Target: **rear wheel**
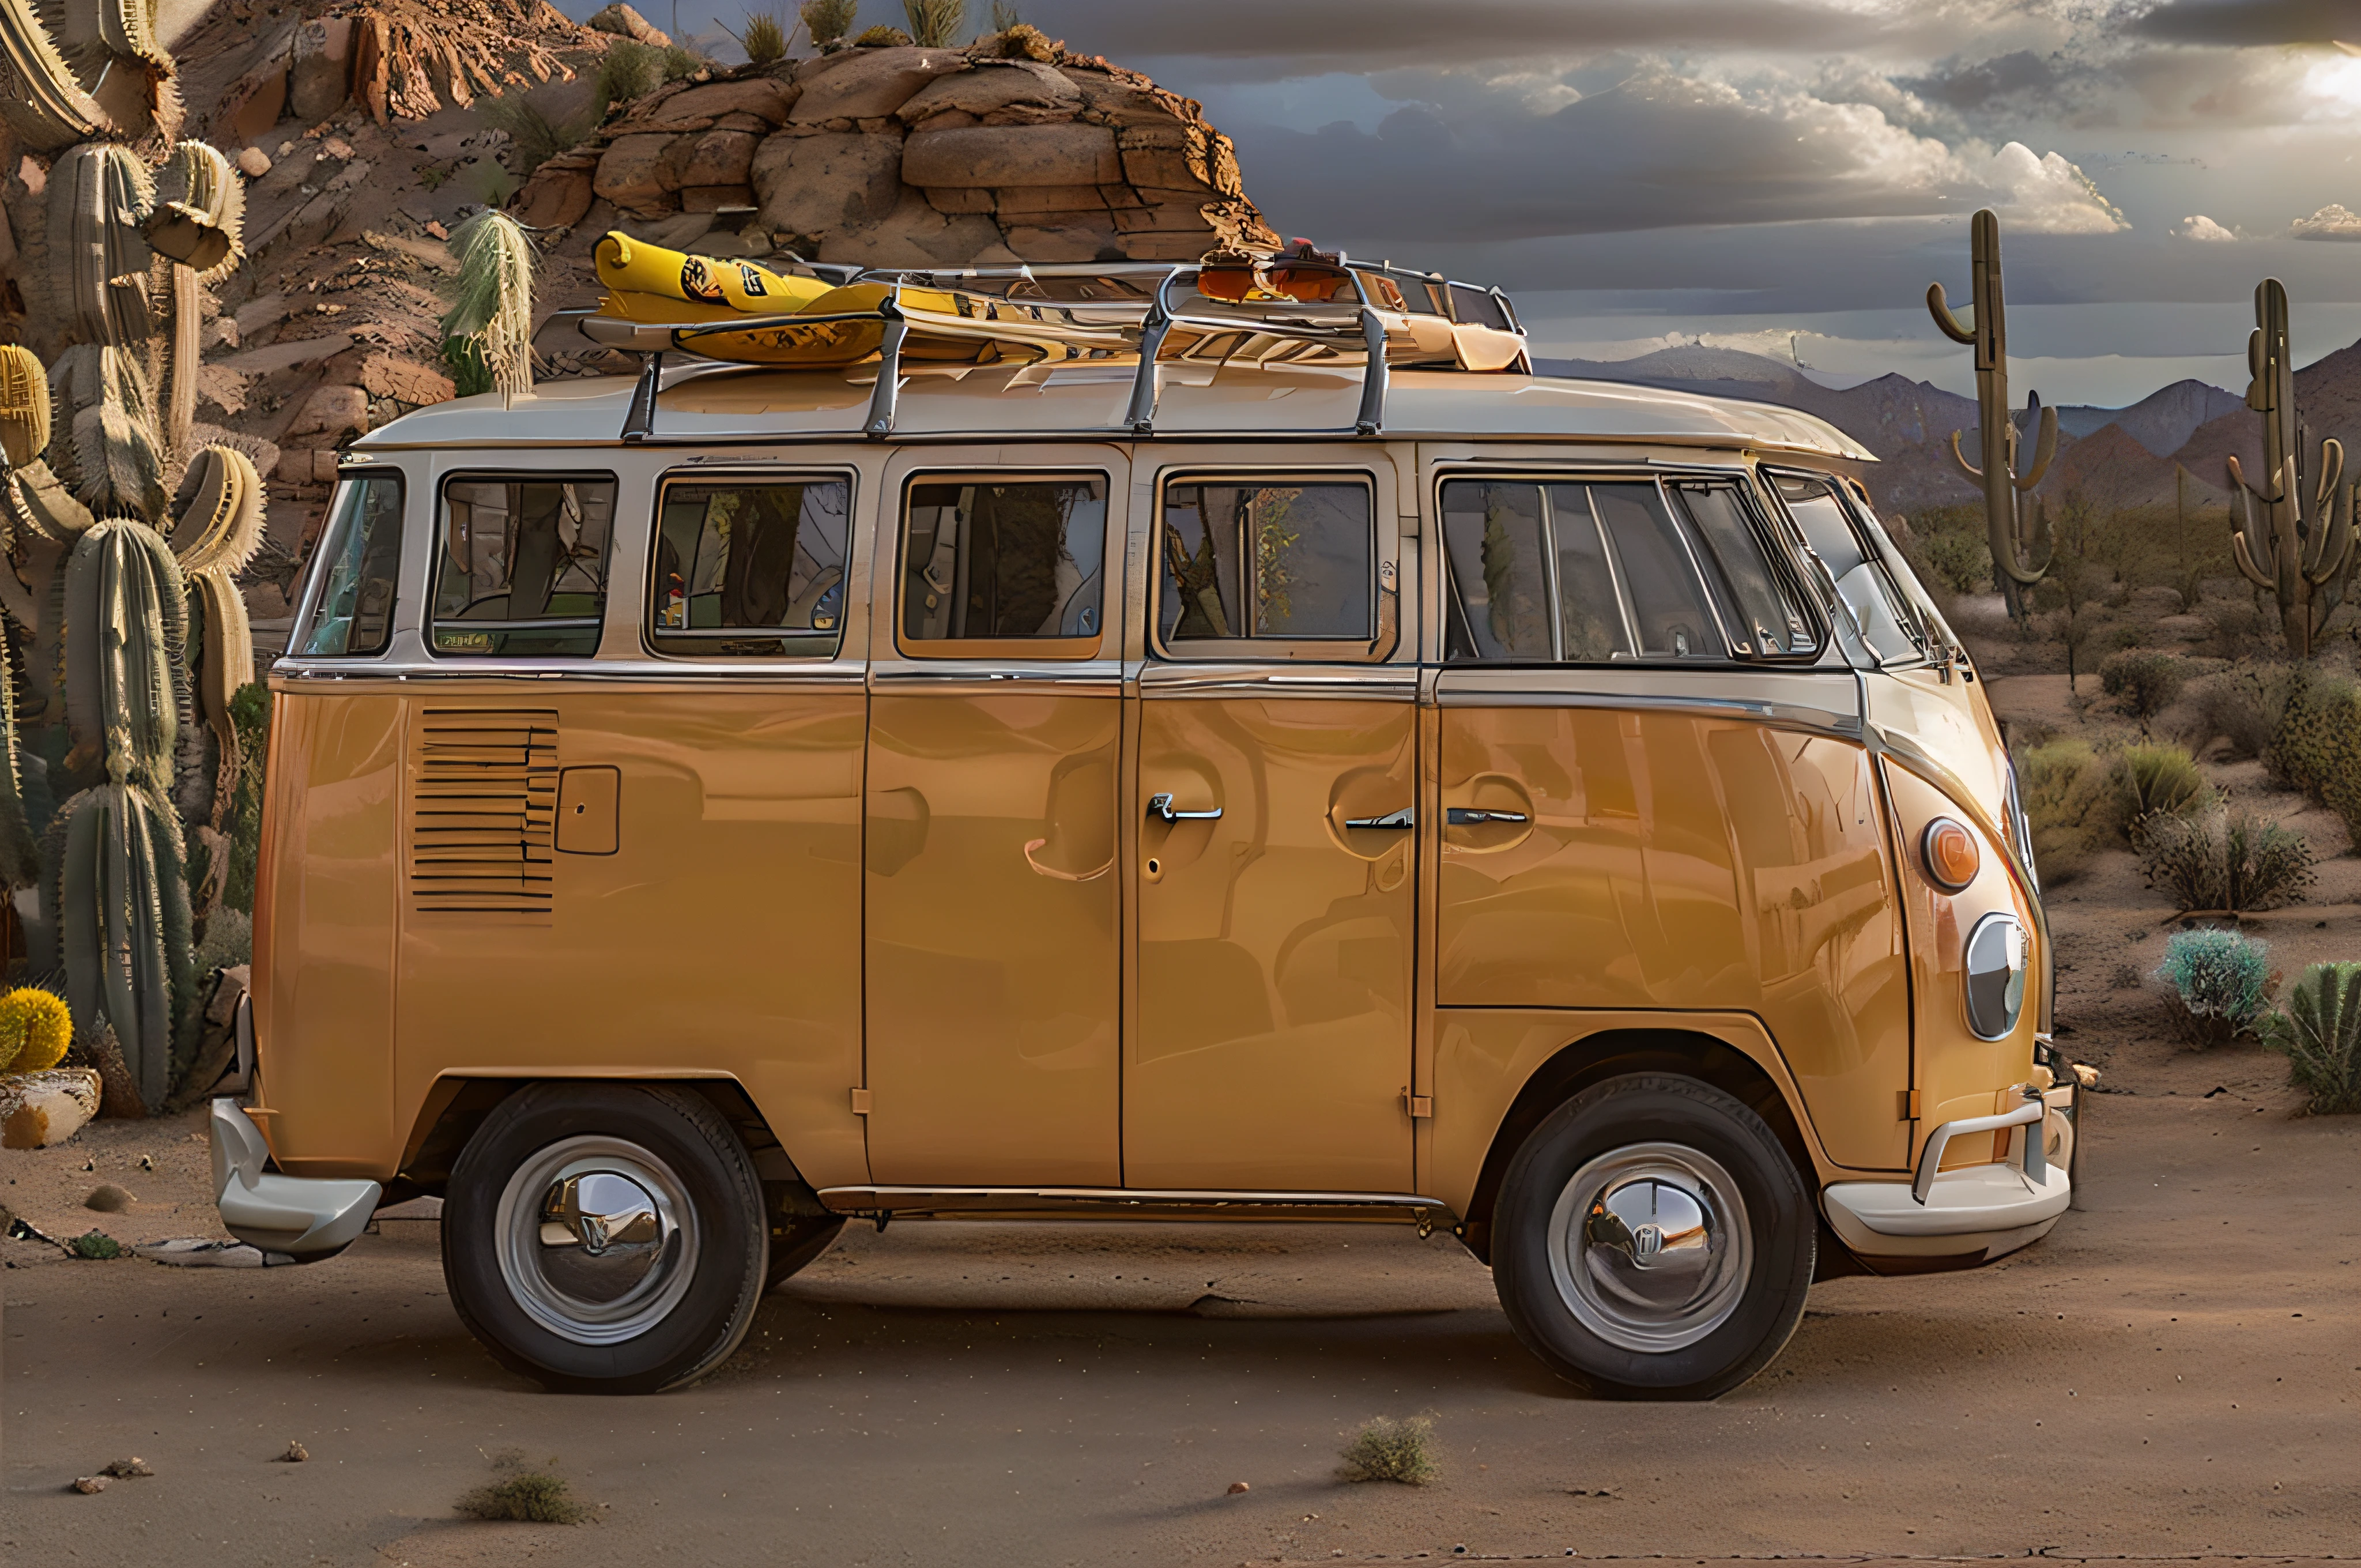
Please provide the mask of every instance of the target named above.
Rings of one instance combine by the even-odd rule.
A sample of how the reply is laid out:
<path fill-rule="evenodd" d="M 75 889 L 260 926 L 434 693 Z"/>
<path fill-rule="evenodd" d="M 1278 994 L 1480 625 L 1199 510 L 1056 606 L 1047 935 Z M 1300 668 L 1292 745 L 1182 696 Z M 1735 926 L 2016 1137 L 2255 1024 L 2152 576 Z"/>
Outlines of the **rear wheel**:
<path fill-rule="evenodd" d="M 520 1091 L 497 1107 L 472 1136 L 452 1170 L 443 1228 L 445 1270 L 454 1303 L 469 1330 L 505 1365 L 558 1392 L 652 1392 L 692 1380 L 719 1364 L 742 1339 L 768 1276 L 768 1227 L 762 1189 L 748 1152 L 724 1119 L 699 1095 L 666 1088 L 551 1082 Z"/>
<path fill-rule="evenodd" d="M 1800 1320 L 1815 1261 L 1816 1227 L 1810 1201 L 1788 1155 L 1763 1118 L 1730 1095 L 1693 1079 L 1635 1075 L 1598 1084 L 1554 1111 L 1515 1154 L 1504 1179 L 1492 1225 L 1492 1261 L 1501 1301 L 1521 1341 L 1564 1376 L 1605 1397 L 1664 1399 L 1710 1398 L 1743 1384 L 1777 1354 Z"/>

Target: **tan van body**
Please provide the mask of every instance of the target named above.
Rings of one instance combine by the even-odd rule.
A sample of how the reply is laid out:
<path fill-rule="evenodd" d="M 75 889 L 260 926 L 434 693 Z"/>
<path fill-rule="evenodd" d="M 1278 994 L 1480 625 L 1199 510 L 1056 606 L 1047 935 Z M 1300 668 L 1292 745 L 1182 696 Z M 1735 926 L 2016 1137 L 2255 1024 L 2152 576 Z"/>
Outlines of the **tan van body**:
<path fill-rule="evenodd" d="M 1819 1273 L 1971 1266 L 2045 1234 L 2065 1198 L 2043 1167 L 2070 1157 L 2071 1091 L 2042 1058 L 2048 948 L 2002 741 L 1972 668 L 1945 636 L 1915 658 L 1868 661 L 1823 579 L 1816 653 L 1781 663 L 1490 663 L 1449 656 L 1448 486 L 1734 483 L 1776 527 L 1775 468 L 1804 486 L 1870 456 L 1820 421 L 1769 407 L 1511 374 L 1397 373 L 1376 438 L 1289 433 L 1352 424 L 1358 374 L 1310 367 L 1208 370 L 1168 381 L 1152 439 L 1104 436 L 1131 370 L 912 372 L 890 441 L 851 435 L 871 389 L 853 378 L 770 371 L 675 372 L 647 440 L 622 441 L 629 381 L 565 383 L 423 410 L 356 443 L 344 484 L 399 482 L 400 576 L 383 652 L 283 659 L 269 676 L 274 703 L 254 965 L 258 1065 L 247 1109 L 284 1175 L 440 1192 L 476 1126 L 518 1088 L 564 1080 L 678 1085 L 709 1102 L 746 1142 L 766 1183 L 792 1182 L 835 1215 L 1383 1218 L 1455 1229 L 1483 1256 L 1504 1175 L 1521 1141 L 1568 1099 L 1618 1074 L 1686 1075 L 1736 1098 L 1774 1131 L 1818 1209 Z M 1174 645 L 1159 637 L 1167 510 L 1194 484 L 1367 491 L 1376 572 L 1366 641 Z M 669 487 L 781 481 L 846 486 L 849 524 L 833 647 L 702 656 L 659 651 L 654 519 Z M 1104 578 L 1079 632 L 1028 641 L 913 638 L 912 499 L 1027 479 L 1104 499 Z M 542 478 L 612 485 L 604 605 L 574 656 L 455 656 L 429 596 L 456 496 Z M 1964 944 L 1996 912 L 2025 932 L 2024 998 L 2001 1038 L 1971 1028 Z M 1945 1227 L 1911 1212 L 1911 1182 L 1985 1168 L 2032 1193 Z M 1924 869 L 1930 824 L 1963 824 L 1979 854 L 1968 885 L 1946 891 Z M 2048 1091 L 2040 1125 L 1971 1128 Z M 1873 532 L 1857 488 L 1830 488 Z"/>

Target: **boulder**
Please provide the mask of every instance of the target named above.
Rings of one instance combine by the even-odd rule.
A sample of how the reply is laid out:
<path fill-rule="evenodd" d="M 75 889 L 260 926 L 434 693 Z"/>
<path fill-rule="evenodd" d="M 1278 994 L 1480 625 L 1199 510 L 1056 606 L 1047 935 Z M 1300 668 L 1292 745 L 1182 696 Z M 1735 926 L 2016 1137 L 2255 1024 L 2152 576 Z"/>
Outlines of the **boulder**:
<path fill-rule="evenodd" d="M 351 93 L 354 49 L 353 23 L 349 17 L 314 19 L 303 22 L 295 31 L 289 78 L 288 104 L 296 119 L 312 126 L 330 118 L 343 107 Z"/>
<path fill-rule="evenodd" d="M 1078 124 L 962 127 L 911 135 L 902 158 L 902 178 L 910 185 L 929 188 L 1096 185 L 1124 179 L 1115 132 L 1108 127 Z"/>
<path fill-rule="evenodd" d="M 348 433 L 364 433 L 368 429 L 368 392 L 358 385 L 325 385 L 315 389 L 290 428 L 291 436 L 316 436 L 330 444 L 339 435 Z"/>
<path fill-rule="evenodd" d="M 1135 186 L 1168 190 L 1202 190 L 1224 196 L 1237 196 L 1243 190 L 1229 139 L 1207 129 L 1202 123 L 1173 123 L 1166 125 L 1127 127 L 1117 133 L 1124 178 Z"/>
<path fill-rule="evenodd" d="M 807 79 L 797 73 L 803 89 L 792 110 L 792 118 L 801 124 L 887 116 L 898 110 L 912 95 L 939 77 L 970 70 L 969 63 L 960 52 L 949 49 L 901 47 L 845 51 L 851 58 Z"/>
<path fill-rule="evenodd" d="M 387 352 L 371 352 L 362 359 L 359 373 L 360 388 L 371 398 L 391 399 L 412 406 L 423 406 L 451 400 L 456 396 L 456 388 L 450 378 L 415 361 Z M 246 978 L 240 974 L 237 983 L 242 987 Z M 225 970 L 225 976 L 236 971 Z"/>
<path fill-rule="evenodd" d="M 593 170 L 576 168 L 554 168 L 546 163 L 537 170 L 511 203 L 520 222 L 533 228 L 570 227 L 584 217 L 596 196 Z"/>
<path fill-rule="evenodd" d="M 669 36 L 654 27 L 631 6 L 619 2 L 610 4 L 592 16 L 587 25 L 592 28 L 660 49 L 670 47 L 672 40 Z"/>
<path fill-rule="evenodd" d="M 622 135 L 608 147 L 598 164 L 593 183 L 595 194 L 610 202 L 620 210 L 642 217 L 659 215 L 674 207 L 672 193 L 679 186 L 674 148 L 682 139 L 665 132 Z"/>
<path fill-rule="evenodd" d="M 1028 262 L 1079 262 L 1130 259 L 1123 240 L 1107 226 L 1090 225 L 1038 225 L 1031 223 L 1009 226 L 1006 244 Z M 1191 256 L 1210 247 L 1201 239 Z"/>
<path fill-rule="evenodd" d="M 1089 121 L 1120 126 L 1169 125 L 1193 117 L 1199 112 L 1192 102 L 1156 88 L 1144 78 L 1134 78 L 1129 74 L 1066 66 L 1060 72 L 1084 101 L 1079 116 Z"/>
<path fill-rule="evenodd" d="M 749 132 L 716 129 L 696 138 L 679 165 L 675 183 L 680 187 L 749 184 L 752 163 L 762 138 Z"/>
<path fill-rule="evenodd" d="M 940 113 L 960 113 L 973 116 L 977 122 L 994 124 L 1035 124 L 1071 119 L 1083 104 L 1082 93 L 1055 68 L 1031 60 L 980 61 L 972 71 L 939 78 L 915 93 L 896 112 L 906 123 L 915 125 Z"/>
<path fill-rule="evenodd" d="M 258 147 L 249 145 L 239 152 L 235 161 L 243 174 L 251 180 L 258 180 L 269 173 L 272 166 L 270 158 Z"/>
<path fill-rule="evenodd" d="M 100 1074 L 88 1069 L 70 1068 L 0 1077 L 0 1146 L 15 1149 L 39 1148 L 63 1143 L 87 1124 L 97 1112 L 101 1096 Z"/>
<path fill-rule="evenodd" d="M 752 114 L 773 127 L 785 123 L 801 90 L 794 83 L 765 76 L 693 87 L 664 100 L 649 124 L 658 126 L 692 119 L 712 121 L 731 114 Z"/>
<path fill-rule="evenodd" d="M 896 210 L 904 192 L 898 173 L 904 159 L 899 137 L 826 132 L 809 135 L 781 133 L 766 139 L 757 150 L 750 173 L 764 228 L 823 237 L 877 224 Z"/>

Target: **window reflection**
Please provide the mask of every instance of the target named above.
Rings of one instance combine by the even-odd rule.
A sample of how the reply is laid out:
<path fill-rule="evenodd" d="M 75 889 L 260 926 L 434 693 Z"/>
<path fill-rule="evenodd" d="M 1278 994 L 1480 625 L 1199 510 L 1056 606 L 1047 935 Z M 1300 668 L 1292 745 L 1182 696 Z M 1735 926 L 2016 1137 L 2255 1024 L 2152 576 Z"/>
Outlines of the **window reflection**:
<path fill-rule="evenodd" d="M 850 485 L 841 479 L 780 482 L 675 483 L 665 487 L 661 503 L 653 574 L 653 637 L 660 652 L 730 654 L 827 653 L 837 646 L 843 615 Z"/>
<path fill-rule="evenodd" d="M 906 640 L 1096 639 L 1101 630 L 1106 491 L 1100 477 L 996 483 L 927 483 L 909 490 L 903 554 L 902 631 Z"/>
<path fill-rule="evenodd" d="M 330 657 L 379 653 L 390 644 L 401 554 L 402 488 L 399 475 L 388 473 L 346 479 L 341 483 L 322 544 L 321 587 L 308 628 L 294 642 L 299 656 Z"/>

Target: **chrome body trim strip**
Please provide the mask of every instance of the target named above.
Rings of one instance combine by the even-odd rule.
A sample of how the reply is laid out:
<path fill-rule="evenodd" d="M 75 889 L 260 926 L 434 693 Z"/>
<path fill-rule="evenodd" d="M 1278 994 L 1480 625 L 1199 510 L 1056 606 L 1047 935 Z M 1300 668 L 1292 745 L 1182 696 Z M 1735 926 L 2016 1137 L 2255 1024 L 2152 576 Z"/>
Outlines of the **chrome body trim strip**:
<path fill-rule="evenodd" d="M 1235 1208 L 1451 1212 L 1443 1200 L 1416 1194 L 1320 1191 L 1283 1191 L 1025 1187 L 946 1187 L 872 1185 L 823 1188 L 818 1195 L 825 1206 L 840 1212 L 895 1212 L 1025 1207 L 1135 1210 L 1145 1208 L 1223 1209 Z"/>
<path fill-rule="evenodd" d="M 601 685 L 739 685 L 809 688 L 863 687 L 867 673 L 862 663 L 801 663 L 788 659 L 715 661 L 629 659 L 590 660 L 561 669 L 490 661 L 476 663 L 441 659 L 378 659 L 347 661 L 279 660 L 266 674 L 272 685 L 447 682 L 578 682 Z"/>
<path fill-rule="evenodd" d="M 1947 1145 L 1953 1137 L 2043 1123 L 2047 1113 L 2047 1102 L 2036 1091 L 2021 1105 L 2006 1113 L 1956 1120 L 1937 1125 L 1928 1135 L 1911 1184 L 1913 1200 L 1924 1207 L 1937 1176 Z M 2028 1136 L 2025 1141 L 2025 1176 L 2037 1184 L 2046 1179 L 2046 1154 L 2041 1137 Z"/>

